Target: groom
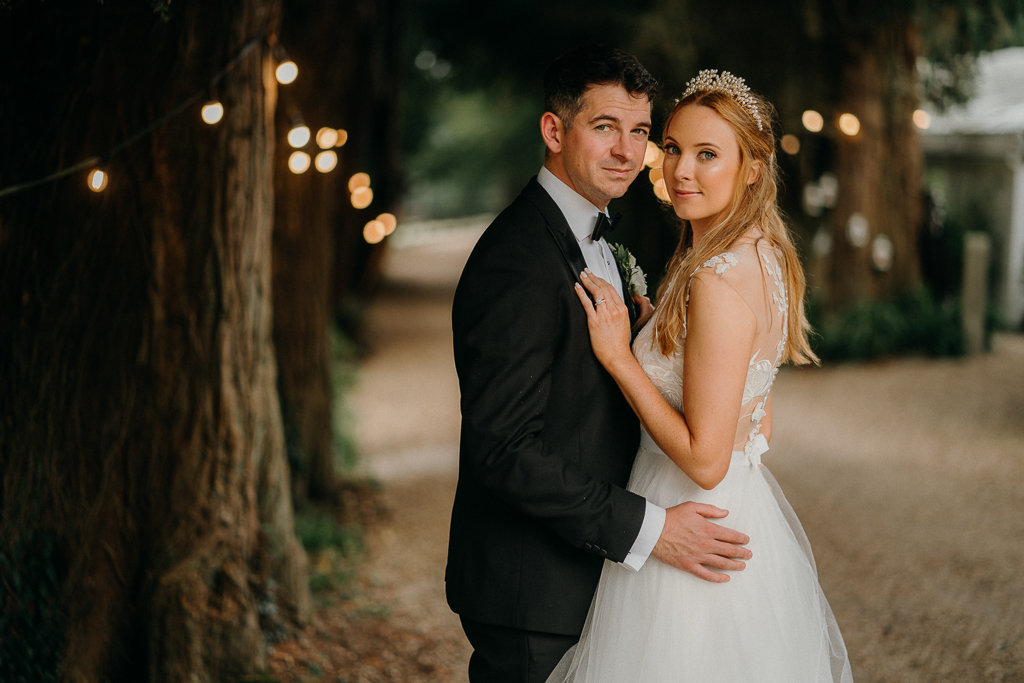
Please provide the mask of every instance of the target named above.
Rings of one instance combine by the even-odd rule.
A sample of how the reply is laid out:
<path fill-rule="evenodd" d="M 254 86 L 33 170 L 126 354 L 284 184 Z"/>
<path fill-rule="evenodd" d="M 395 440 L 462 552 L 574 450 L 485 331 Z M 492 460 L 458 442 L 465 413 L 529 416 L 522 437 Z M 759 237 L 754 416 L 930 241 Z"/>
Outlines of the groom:
<path fill-rule="evenodd" d="M 665 510 L 624 489 L 638 444 L 638 422 L 614 382 L 592 355 L 585 313 L 572 288 L 585 266 L 623 290 L 605 238 L 593 233 L 610 200 L 622 196 L 641 170 L 651 125 L 651 104 L 658 84 L 634 57 L 613 48 L 593 47 L 575 51 L 556 60 L 545 75 L 545 109 L 539 125 L 547 150 L 543 169 L 483 233 L 462 273 L 453 304 L 454 355 L 461 389 L 462 422 L 459 478 L 452 515 L 446 581 L 448 604 L 458 613 L 474 651 L 469 664 L 470 681 L 544 681 L 564 652 L 578 640 L 605 558 L 638 570 L 650 555 L 712 582 L 728 579 L 712 569 L 743 569 L 748 537 L 707 520 L 726 515 L 724 510 L 691 502 Z"/>

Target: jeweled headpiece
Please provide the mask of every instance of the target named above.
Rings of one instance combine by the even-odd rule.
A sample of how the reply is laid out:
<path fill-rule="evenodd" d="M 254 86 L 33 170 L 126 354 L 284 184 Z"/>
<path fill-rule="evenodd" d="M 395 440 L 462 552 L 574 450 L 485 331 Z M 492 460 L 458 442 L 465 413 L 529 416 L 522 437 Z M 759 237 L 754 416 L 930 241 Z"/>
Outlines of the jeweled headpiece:
<path fill-rule="evenodd" d="M 756 121 L 759 130 L 763 130 L 763 124 L 756 100 L 752 94 L 744 79 L 736 76 L 727 71 L 720 72 L 716 69 L 706 69 L 698 72 L 697 76 L 691 79 L 677 102 L 697 92 L 721 92 L 727 94 L 736 100 Z"/>

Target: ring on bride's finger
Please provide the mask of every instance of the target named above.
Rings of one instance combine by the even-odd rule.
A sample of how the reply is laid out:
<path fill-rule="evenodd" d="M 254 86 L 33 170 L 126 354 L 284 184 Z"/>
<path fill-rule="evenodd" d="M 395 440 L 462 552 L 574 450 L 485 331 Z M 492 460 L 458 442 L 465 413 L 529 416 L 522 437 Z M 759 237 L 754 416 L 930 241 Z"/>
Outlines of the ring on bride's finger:
<path fill-rule="evenodd" d="M 595 303 L 595 307 L 597 305 L 603 304 L 605 301 L 605 299 L 604 298 L 597 298 L 594 303 Z"/>

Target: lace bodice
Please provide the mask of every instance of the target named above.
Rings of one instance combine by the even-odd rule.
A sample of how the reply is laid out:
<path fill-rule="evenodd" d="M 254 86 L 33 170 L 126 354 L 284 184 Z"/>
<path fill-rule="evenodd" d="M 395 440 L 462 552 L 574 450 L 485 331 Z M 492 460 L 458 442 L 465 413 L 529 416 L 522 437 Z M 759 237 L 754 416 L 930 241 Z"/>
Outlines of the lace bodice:
<path fill-rule="evenodd" d="M 734 450 L 745 450 L 751 458 L 760 449 L 755 445 L 759 440 L 761 423 L 765 415 L 765 405 L 785 350 L 788 307 L 787 295 L 778 252 L 765 240 L 754 241 L 745 239 L 731 249 L 710 259 L 694 272 L 691 277 L 710 278 L 720 286 L 728 286 L 738 293 L 756 317 L 756 330 L 750 354 L 740 413 L 735 435 Z M 683 364 L 685 335 L 671 356 L 665 356 L 653 341 L 654 318 L 638 333 L 633 345 L 633 351 L 645 372 L 659 391 L 672 406 L 683 413 Z"/>

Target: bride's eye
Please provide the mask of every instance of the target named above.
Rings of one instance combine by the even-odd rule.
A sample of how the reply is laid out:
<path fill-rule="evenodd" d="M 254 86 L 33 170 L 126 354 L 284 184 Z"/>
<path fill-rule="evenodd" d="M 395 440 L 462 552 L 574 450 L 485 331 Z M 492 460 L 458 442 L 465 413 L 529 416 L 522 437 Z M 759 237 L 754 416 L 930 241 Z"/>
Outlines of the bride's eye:
<path fill-rule="evenodd" d="M 666 144 L 663 148 L 665 155 L 674 156 L 678 155 L 680 152 L 679 148 L 673 144 Z"/>
<path fill-rule="evenodd" d="M 698 159 L 704 161 L 708 161 L 713 159 L 717 156 L 715 153 L 708 150 L 705 150 L 698 153 Z"/>

